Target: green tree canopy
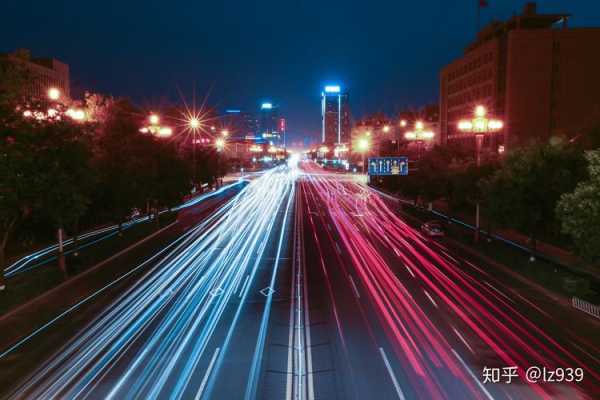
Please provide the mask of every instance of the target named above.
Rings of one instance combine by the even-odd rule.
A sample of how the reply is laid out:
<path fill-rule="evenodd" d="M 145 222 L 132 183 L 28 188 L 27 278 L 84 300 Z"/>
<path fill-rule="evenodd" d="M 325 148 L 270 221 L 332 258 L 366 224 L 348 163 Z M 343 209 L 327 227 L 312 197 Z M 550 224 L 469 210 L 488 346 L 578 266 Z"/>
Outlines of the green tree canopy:
<path fill-rule="evenodd" d="M 573 192 L 563 194 L 560 199 L 557 206 L 557 213 L 561 222 L 562 231 L 571 236 L 578 251 L 586 260 L 593 262 L 600 262 L 600 149 L 592 151 L 588 151 L 585 155 L 588 162 L 589 179 L 583 181 L 578 184 Z"/>

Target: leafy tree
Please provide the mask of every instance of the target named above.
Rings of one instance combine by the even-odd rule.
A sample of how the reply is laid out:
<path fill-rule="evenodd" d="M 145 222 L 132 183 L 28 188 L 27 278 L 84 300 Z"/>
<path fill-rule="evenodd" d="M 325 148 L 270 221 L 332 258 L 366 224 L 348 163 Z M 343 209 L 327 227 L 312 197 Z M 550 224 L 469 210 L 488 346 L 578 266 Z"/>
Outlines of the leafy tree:
<path fill-rule="evenodd" d="M 589 179 L 581 182 L 577 185 L 574 191 L 570 193 L 566 193 L 561 196 L 557 206 L 557 213 L 560 220 L 563 232 L 571 236 L 579 253 L 586 259 L 591 262 L 596 262 L 600 261 L 600 149 L 589 151 L 585 154 L 588 163 Z"/>
<path fill-rule="evenodd" d="M 555 208 L 559 198 L 564 193 L 572 191 L 575 186 L 585 175 L 585 162 L 580 152 L 567 146 L 543 144 L 515 150 L 507 158 L 503 166 L 488 179 L 483 184 L 485 203 L 492 219 L 499 224 L 513 228 L 530 235 L 535 249 L 535 240 L 540 234 L 551 232 L 556 228 Z"/>
<path fill-rule="evenodd" d="M 97 148 L 95 152 L 94 165 L 99 175 L 98 191 L 94 196 L 102 206 L 105 217 L 110 219 L 114 218 L 121 225 L 132 209 L 141 205 L 149 198 L 151 189 L 148 177 L 151 173 L 147 170 L 153 166 L 147 162 L 151 157 L 148 151 L 148 144 L 151 138 L 140 133 L 138 128 L 141 124 L 138 111 L 126 101 L 120 100 L 111 106 L 107 120 L 103 125 L 96 144 Z"/>

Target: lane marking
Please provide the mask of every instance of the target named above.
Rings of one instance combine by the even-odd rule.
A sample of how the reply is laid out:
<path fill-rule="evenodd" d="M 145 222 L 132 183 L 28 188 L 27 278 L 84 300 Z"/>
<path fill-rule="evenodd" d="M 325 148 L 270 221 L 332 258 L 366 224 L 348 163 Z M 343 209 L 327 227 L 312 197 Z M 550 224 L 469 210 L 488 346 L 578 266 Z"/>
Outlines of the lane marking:
<path fill-rule="evenodd" d="M 405 265 L 405 267 L 414 279 L 415 278 L 417 277 L 415 275 L 409 266 L 407 265 Z"/>
<path fill-rule="evenodd" d="M 349 278 L 354 291 L 357 298 L 360 298 L 360 295 L 357 287 L 351 275 L 348 275 Z"/>
<path fill-rule="evenodd" d="M 503 297 L 509 301 L 513 303 L 515 303 L 515 301 L 507 296 L 503 293 L 498 290 L 498 289 L 488 282 L 486 281 L 484 281 L 485 284 Z"/>
<path fill-rule="evenodd" d="M 195 400 L 199 400 L 201 397 L 208 380 L 208 379 L 216 361 L 216 359 L 220 351 L 220 347 L 217 347 L 212 357 L 202 381 L 199 389 L 195 397 Z"/>
<path fill-rule="evenodd" d="M 453 353 L 476 383 L 479 387 L 482 390 L 489 400 L 494 400 L 493 396 L 491 395 L 481 382 L 475 375 L 459 355 L 454 349 L 450 349 Z"/>
<path fill-rule="evenodd" d="M 402 400 L 405 400 L 405 397 L 393 371 L 389 361 L 383 348 L 381 347 L 380 346 L 379 350 L 389 374 L 391 378 L 399 398 Z"/>
<path fill-rule="evenodd" d="M 439 308 L 437 304 L 427 291 L 424 288 L 423 290 L 424 294 L 425 294 L 432 304 L 437 308 Z"/>
<path fill-rule="evenodd" d="M 458 337 L 469 350 L 472 354 L 475 354 L 474 350 L 471 347 L 465 339 L 456 328 L 452 327 L 453 330 Z"/>

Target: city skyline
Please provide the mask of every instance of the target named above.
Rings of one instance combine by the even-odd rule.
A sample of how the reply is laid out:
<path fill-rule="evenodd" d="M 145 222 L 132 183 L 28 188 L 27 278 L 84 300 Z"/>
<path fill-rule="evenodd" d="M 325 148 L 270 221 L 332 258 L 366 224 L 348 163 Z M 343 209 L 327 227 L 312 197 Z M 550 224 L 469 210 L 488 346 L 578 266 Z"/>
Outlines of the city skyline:
<path fill-rule="evenodd" d="M 106 6 L 106 10 L 92 10 L 99 16 L 90 20 L 81 17 L 93 7 L 66 1 L 64 7 L 41 4 L 30 10 L 14 1 L 6 6 L 8 14 L 13 15 L 0 29 L 5 45 L 0 51 L 8 52 L 21 47 L 30 49 L 35 55 L 54 57 L 70 65 L 74 95 L 88 89 L 117 96 L 128 96 L 142 106 L 180 99 L 178 91 L 206 93 L 213 104 L 223 109 L 232 103 L 246 109 L 253 109 L 263 101 L 276 98 L 288 117 L 288 130 L 295 141 L 308 134 L 317 139 L 320 133 L 319 98 L 322 86 L 331 81 L 342 83 L 353 95 L 351 110 L 355 118 L 377 111 L 392 113 L 407 107 L 419 107 L 438 99 L 438 73 L 442 66 L 462 55 L 462 50 L 474 38 L 476 27 L 476 2 L 463 2 L 457 5 L 439 1 L 425 4 L 397 4 L 381 2 L 365 9 L 357 2 L 318 7 L 320 13 L 314 14 L 310 5 L 289 5 L 267 2 L 257 6 L 241 4 L 194 6 L 173 5 L 163 11 L 157 3 Z M 538 1 L 539 12 L 567 12 L 573 15 L 569 23 L 574 26 L 599 25 L 600 8 L 585 1 Z M 480 15 L 482 26 L 493 18 L 502 20 L 521 10 L 525 1 L 498 2 L 490 0 Z M 336 41 L 324 35 L 329 23 L 337 20 L 346 22 L 337 24 Z M 285 28 L 269 26 L 268 21 L 284 21 L 291 15 L 306 17 L 291 19 Z M 86 19 L 86 27 L 81 40 L 70 33 L 79 29 L 78 22 Z M 22 31 L 23 18 L 40 29 Z M 158 26 L 150 23 L 164 11 L 166 15 Z M 115 14 L 109 29 L 103 21 L 109 14 Z M 243 63 L 243 73 L 236 73 L 239 63 Z M 204 18 L 206 14 L 225 18 Z M 137 15 L 132 24 L 128 15 Z M 302 46 L 293 37 L 302 37 Z"/>

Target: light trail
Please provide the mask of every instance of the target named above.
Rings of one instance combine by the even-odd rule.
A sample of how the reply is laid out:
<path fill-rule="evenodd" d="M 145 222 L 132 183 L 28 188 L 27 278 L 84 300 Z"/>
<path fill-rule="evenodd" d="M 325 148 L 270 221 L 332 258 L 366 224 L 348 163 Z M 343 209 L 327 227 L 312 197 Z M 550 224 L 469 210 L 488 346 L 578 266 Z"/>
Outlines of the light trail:
<path fill-rule="evenodd" d="M 229 339 L 237 323 L 273 229 L 276 214 L 293 196 L 294 176 L 287 168 L 281 167 L 267 172 L 251 182 L 238 194 L 192 231 L 149 272 L 109 306 L 72 340 L 40 367 L 12 393 L 12 398 L 80 398 L 90 397 L 113 398 L 178 399 L 197 396 L 206 397 L 221 368 L 222 360 L 227 352 L 228 339 L 214 354 L 207 347 L 220 323 L 229 323 Z M 237 303 L 236 289 L 247 275 L 241 301 Z M 232 321 L 223 318 L 226 308 L 235 307 L 235 315 Z M 210 365 L 205 365 L 211 355 Z"/>
<path fill-rule="evenodd" d="M 480 362 L 473 350 L 494 354 L 495 362 L 507 366 L 518 366 L 522 385 L 529 397 L 550 398 L 560 391 L 585 398 L 585 394 L 597 391 L 600 374 L 520 311 L 515 301 L 500 290 L 460 267 L 458 260 L 446 254 L 399 218 L 379 195 L 350 179 L 334 174 L 324 174 L 310 164 L 304 164 L 306 173 L 302 183 L 308 210 L 325 210 L 325 216 L 318 212 L 319 224 L 324 225 L 332 222 L 338 234 L 338 241 L 329 236 L 319 237 L 314 230 L 312 236 L 321 257 L 322 241 L 330 241 L 329 247 L 337 254 L 337 244 L 351 261 L 352 275 L 365 291 L 394 349 L 397 362 L 402 366 L 416 398 L 448 398 L 448 377 L 454 381 L 461 398 L 485 398 L 489 395 L 475 374 L 479 374 Z M 579 384 L 563 383 L 559 389 L 551 385 L 528 384 L 523 374 L 526 368 L 533 365 L 553 368 L 582 367 L 588 380 Z M 454 342 L 464 344 L 468 350 L 467 355 L 472 358 L 475 370 L 473 372 L 452 346 Z M 410 294 L 415 285 L 436 308 L 432 311 L 415 300 L 418 296 Z M 326 270 L 337 267 L 323 265 L 326 281 L 329 275 Z M 345 275 L 349 272 L 341 261 L 339 267 Z M 403 266 L 409 274 L 406 280 L 400 279 L 405 272 Z"/>
<path fill-rule="evenodd" d="M 15 261 L 4 269 L 4 277 L 9 278 L 42 266 L 54 261 L 57 257 L 56 253 L 59 247 L 58 242 L 24 256 Z M 78 236 L 78 241 L 95 238 L 94 240 L 78 244 L 76 248 L 68 249 L 63 253 L 66 255 L 78 251 L 112 237 L 118 233 L 119 224 L 116 224 L 100 228 L 86 232 Z M 222 193 L 238 185 L 248 182 L 241 179 L 231 184 L 224 186 L 217 190 L 196 197 L 172 209 L 176 211 L 190 207 Z M 152 218 L 146 216 L 125 222 L 121 226 L 122 230 L 126 230 L 140 223 L 146 222 Z M 74 243 L 74 238 L 66 238 L 63 242 L 64 246 L 68 246 Z M 163 214 L 169 210 L 161 210 L 159 214 Z"/>

